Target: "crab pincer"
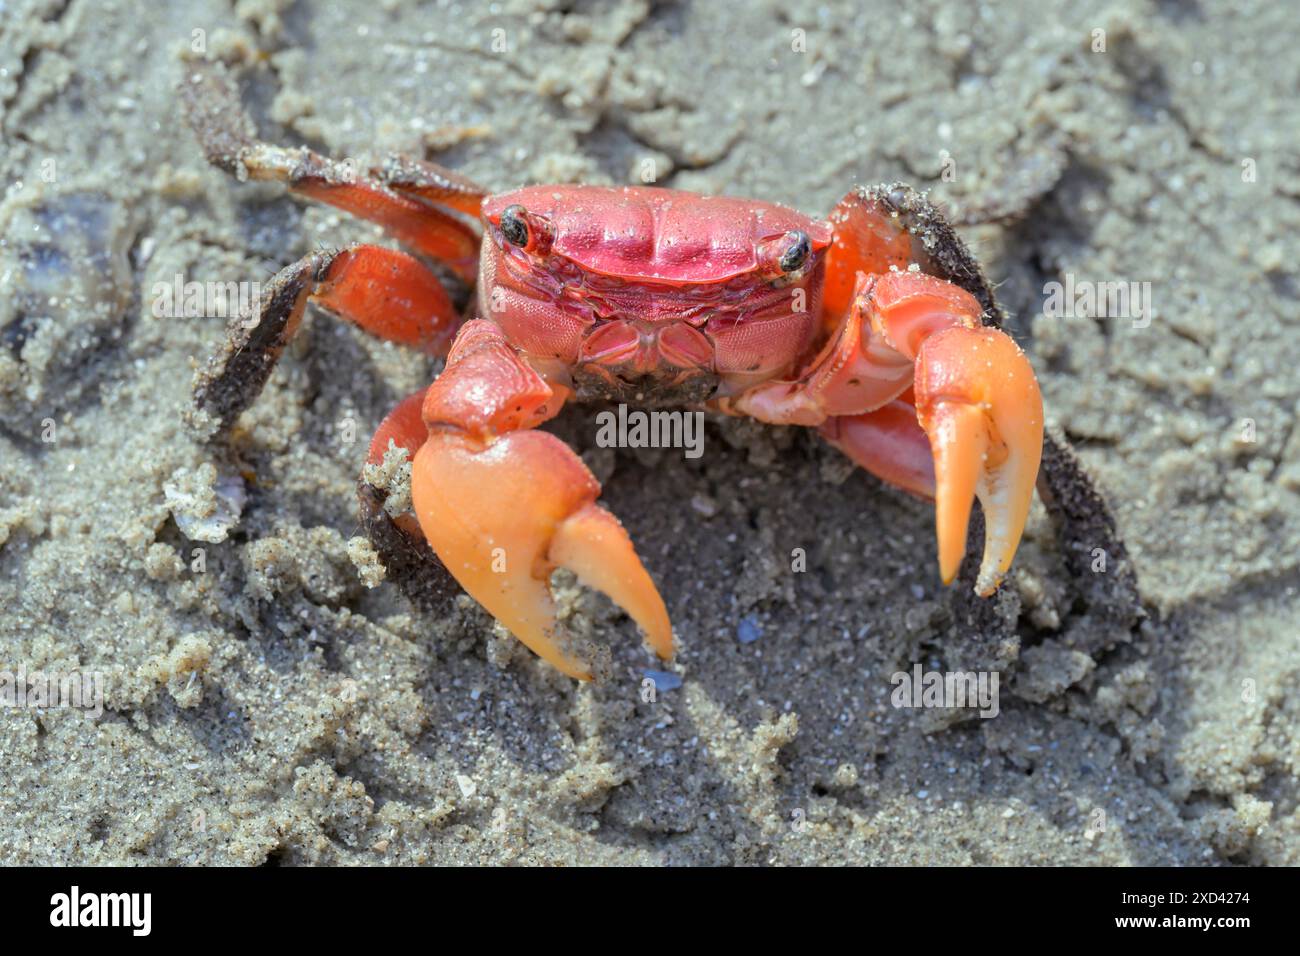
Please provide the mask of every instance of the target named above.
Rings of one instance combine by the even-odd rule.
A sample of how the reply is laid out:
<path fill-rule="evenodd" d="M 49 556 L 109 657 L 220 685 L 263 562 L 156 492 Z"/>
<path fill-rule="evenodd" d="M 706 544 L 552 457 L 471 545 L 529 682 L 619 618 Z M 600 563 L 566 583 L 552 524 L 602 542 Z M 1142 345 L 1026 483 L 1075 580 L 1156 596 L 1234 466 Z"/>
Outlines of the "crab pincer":
<path fill-rule="evenodd" d="M 552 387 L 517 355 L 495 324 L 478 319 L 464 325 L 449 355 L 446 369 L 425 392 L 421 413 L 429 435 L 414 456 L 411 487 L 415 515 L 426 540 L 463 589 L 539 656 L 573 678 L 591 679 L 591 668 L 563 645 L 548 579 L 557 566 L 573 571 L 582 583 L 604 593 L 638 623 L 653 650 L 664 660 L 673 654 L 672 630 L 664 603 L 620 521 L 596 502 L 601 485 L 573 451 L 554 435 L 531 429 L 557 413 L 565 397 L 563 387 Z"/>
<path fill-rule="evenodd" d="M 985 544 L 975 590 L 983 597 L 994 592 L 1011 563 L 1026 523 L 1040 463 L 1043 441 L 1043 410 L 1038 384 L 1024 352 L 1001 330 L 980 325 L 981 307 L 971 294 L 947 282 L 914 272 L 860 278 L 852 309 L 872 337 L 914 365 L 912 385 L 917 421 L 928 440 L 933 459 L 933 484 L 929 494 L 935 499 L 940 575 L 945 584 L 953 582 L 964 554 L 971 507 L 978 496 L 985 516 Z M 897 461 L 907 461 L 909 451 L 874 436 L 876 452 Z"/>
<path fill-rule="evenodd" d="M 951 584 L 964 557 L 971 506 L 978 496 L 986 518 L 986 541 L 975 590 L 983 597 L 994 592 L 1014 557 L 1031 503 L 1042 450 L 1043 412 L 1036 379 L 1025 355 L 1004 332 L 981 325 L 981 306 L 970 293 L 942 279 L 914 271 L 871 274 L 858 271 L 844 318 L 817 356 L 796 378 L 761 384 L 730 404 L 730 409 L 768 422 L 817 426 L 824 437 L 861 466 L 893 484 L 936 502 L 936 525 L 941 579 Z"/>

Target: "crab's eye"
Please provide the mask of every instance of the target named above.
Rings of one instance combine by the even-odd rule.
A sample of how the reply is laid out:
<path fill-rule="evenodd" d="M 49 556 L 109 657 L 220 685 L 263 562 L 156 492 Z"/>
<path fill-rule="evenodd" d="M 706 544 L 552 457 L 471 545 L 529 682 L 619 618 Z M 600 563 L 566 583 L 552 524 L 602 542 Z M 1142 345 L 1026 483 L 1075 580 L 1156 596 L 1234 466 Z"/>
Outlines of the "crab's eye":
<path fill-rule="evenodd" d="M 806 263 L 811 252 L 811 240 L 807 234 L 799 229 L 786 235 L 792 241 L 778 261 L 778 265 L 781 271 L 787 274 L 798 271 Z"/>
<path fill-rule="evenodd" d="M 517 247 L 523 248 L 527 246 L 529 241 L 529 233 L 526 210 L 521 205 L 515 204 L 505 208 L 500 215 L 499 226 L 506 241 Z"/>

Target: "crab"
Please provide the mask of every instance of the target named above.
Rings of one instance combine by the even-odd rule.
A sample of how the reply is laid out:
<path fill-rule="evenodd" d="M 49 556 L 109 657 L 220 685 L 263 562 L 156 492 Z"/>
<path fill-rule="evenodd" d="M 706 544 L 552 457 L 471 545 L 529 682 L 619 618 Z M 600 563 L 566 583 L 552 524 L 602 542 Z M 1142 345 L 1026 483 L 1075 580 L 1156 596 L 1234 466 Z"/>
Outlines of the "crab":
<path fill-rule="evenodd" d="M 283 181 L 291 191 L 377 223 L 412 253 L 365 243 L 311 254 L 281 271 L 264 292 L 257 317 L 232 323 L 229 342 L 197 379 L 195 401 L 221 432 L 256 397 L 309 302 L 382 338 L 446 358 L 431 385 L 400 402 L 374 432 L 367 462 L 379 465 L 394 446 L 410 454 L 412 512 L 386 521 L 374 502 L 383 494 L 363 483 L 363 518 L 382 552 L 442 566 L 467 593 L 536 654 L 572 678 L 590 679 L 593 671 L 561 634 L 549 578 L 558 566 L 607 596 L 636 622 L 654 653 L 670 659 L 675 641 L 664 601 L 619 520 L 599 503 L 600 484 L 574 451 L 540 426 L 571 401 L 596 400 L 696 407 L 768 423 L 813 428 L 856 464 L 891 485 L 934 501 L 939 577 L 950 585 L 963 561 L 973 502 L 980 501 L 985 533 L 974 591 L 992 596 L 1012 563 L 1031 505 L 1044 444 L 1042 400 L 1032 366 L 1012 338 L 986 321 L 996 307 L 963 245 L 925 200 L 903 185 L 853 189 L 822 219 L 771 202 L 696 194 L 651 186 L 532 185 L 496 195 L 434 163 L 396 155 L 364 172 L 304 149 L 281 148 L 258 140 L 225 73 L 206 64 L 191 67 L 181 88 L 184 107 L 210 162 L 242 179 Z"/>

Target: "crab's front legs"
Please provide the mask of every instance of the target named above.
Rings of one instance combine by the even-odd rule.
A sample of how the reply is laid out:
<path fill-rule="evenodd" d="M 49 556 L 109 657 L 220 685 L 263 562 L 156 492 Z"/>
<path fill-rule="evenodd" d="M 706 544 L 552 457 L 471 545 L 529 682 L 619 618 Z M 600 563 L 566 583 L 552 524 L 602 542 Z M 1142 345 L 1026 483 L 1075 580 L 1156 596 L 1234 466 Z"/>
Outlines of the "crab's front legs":
<path fill-rule="evenodd" d="M 450 352 L 445 370 L 425 392 L 420 414 L 429 433 L 413 458 L 411 489 L 415 514 L 426 540 L 463 588 L 532 651 L 570 676 L 590 679 L 590 668 L 563 646 L 548 580 L 556 566 L 572 570 L 583 583 L 605 593 L 638 623 L 652 648 L 664 659 L 672 655 L 672 631 L 665 605 L 618 519 L 596 503 L 601 485 L 573 451 L 554 435 L 531 429 L 557 413 L 565 398 L 519 356 L 494 323 L 477 319 L 464 325 Z"/>
<path fill-rule="evenodd" d="M 818 357 L 796 381 L 763 385 L 734 401 L 732 409 L 767 421 L 819 426 L 824 436 L 862 467 L 903 488 L 935 499 L 940 575 L 946 584 L 954 579 L 964 553 L 971 506 L 978 496 L 985 514 L 986 538 L 975 590 L 983 596 L 993 593 L 1011 563 L 1025 526 L 1041 456 L 1043 436 L 1042 400 L 1033 371 L 1022 351 L 1000 330 L 980 326 L 981 308 L 971 295 L 948 282 L 920 273 L 859 274 L 849 313 Z"/>

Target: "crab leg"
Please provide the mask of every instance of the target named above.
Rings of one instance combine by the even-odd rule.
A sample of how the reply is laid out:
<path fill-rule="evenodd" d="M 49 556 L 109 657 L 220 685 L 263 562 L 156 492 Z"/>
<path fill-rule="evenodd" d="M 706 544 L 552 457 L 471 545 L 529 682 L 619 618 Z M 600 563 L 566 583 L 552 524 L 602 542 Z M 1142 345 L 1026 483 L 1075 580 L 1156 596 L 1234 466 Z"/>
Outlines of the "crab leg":
<path fill-rule="evenodd" d="M 412 496 L 417 519 L 431 547 L 466 591 L 534 652 L 570 676 L 590 680 L 591 669 L 564 646 L 549 585 L 550 574 L 557 566 L 572 570 L 583 583 L 605 593 L 635 620 L 660 658 L 672 656 L 672 630 L 664 603 L 625 530 L 613 515 L 595 503 L 601 486 L 575 453 L 553 435 L 531 429 L 557 413 L 565 397 L 522 360 L 495 324 L 477 319 L 464 325 L 448 358 L 447 367 L 426 392 L 421 413 L 429 435 L 416 454 L 412 472 Z"/>
<path fill-rule="evenodd" d="M 391 443 L 398 448 L 406 449 L 408 458 L 413 459 L 428 437 L 428 432 L 422 420 L 422 409 L 427 387 L 407 396 L 386 416 L 372 437 L 367 458 L 368 465 L 380 465 L 383 461 Z M 391 523 L 407 537 L 412 545 L 423 539 L 423 533 L 410 512 L 391 518 Z"/>
<path fill-rule="evenodd" d="M 191 63 L 179 90 L 186 116 L 209 162 L 240 179 L 272 180 L 286 183 L 293 192 L 375 222 L 408 247 L 447 264 L 465 283 L 472 286 L 476 274 L 480 238 L 475 227 L 457 215 L 476 216 L 485 191 L 467 179 L 433 164 L 395 155 L 375 170 L 361 171 L 353 162 L 332 160 L 307 149 L 280 147 L 257 140 L 234 87 L 222 68 L 210 63 Z"/>
<path fill-rule="evenodd" d="M 910 390 L 902 396 L 872 411 L 856 415 L 831 417 L 818 429 L 824 438 L 860 466 L 888 483 L 924 498 L 934 500 L 936 491 L 933 453 L 927 436 L 920 426 L 914 398 Z"/>
<path fill-rule="evenodd" d="M 296 333 L 308 300 L 378 337 L 422 349 L 433 354 L 445 354 L 462 320 L 440 282 L 424 264 L 403 252 L 376 246 L 358 245 L 335 252 L 314 252 L 277 273 L 267 284 L 259 300 L 256 314 L 235 316 L 229 324 L 227 342 L 198 377 L 195 388 L 195 402 L 226 428 L 253 401 L 268 379 L 282 351 Z"/>
<path fill-rule="evenodd" d="M 382 422 L 372 437 L 368 452 L 367 463 L 373 465 L 382 463 L 391 441 L 396 447 L 406 449 L 412 458 L 427 439 L 427 430 L 423 424 L 422 409 L 427 387 L 409 395 L 395 406 Z"/>

